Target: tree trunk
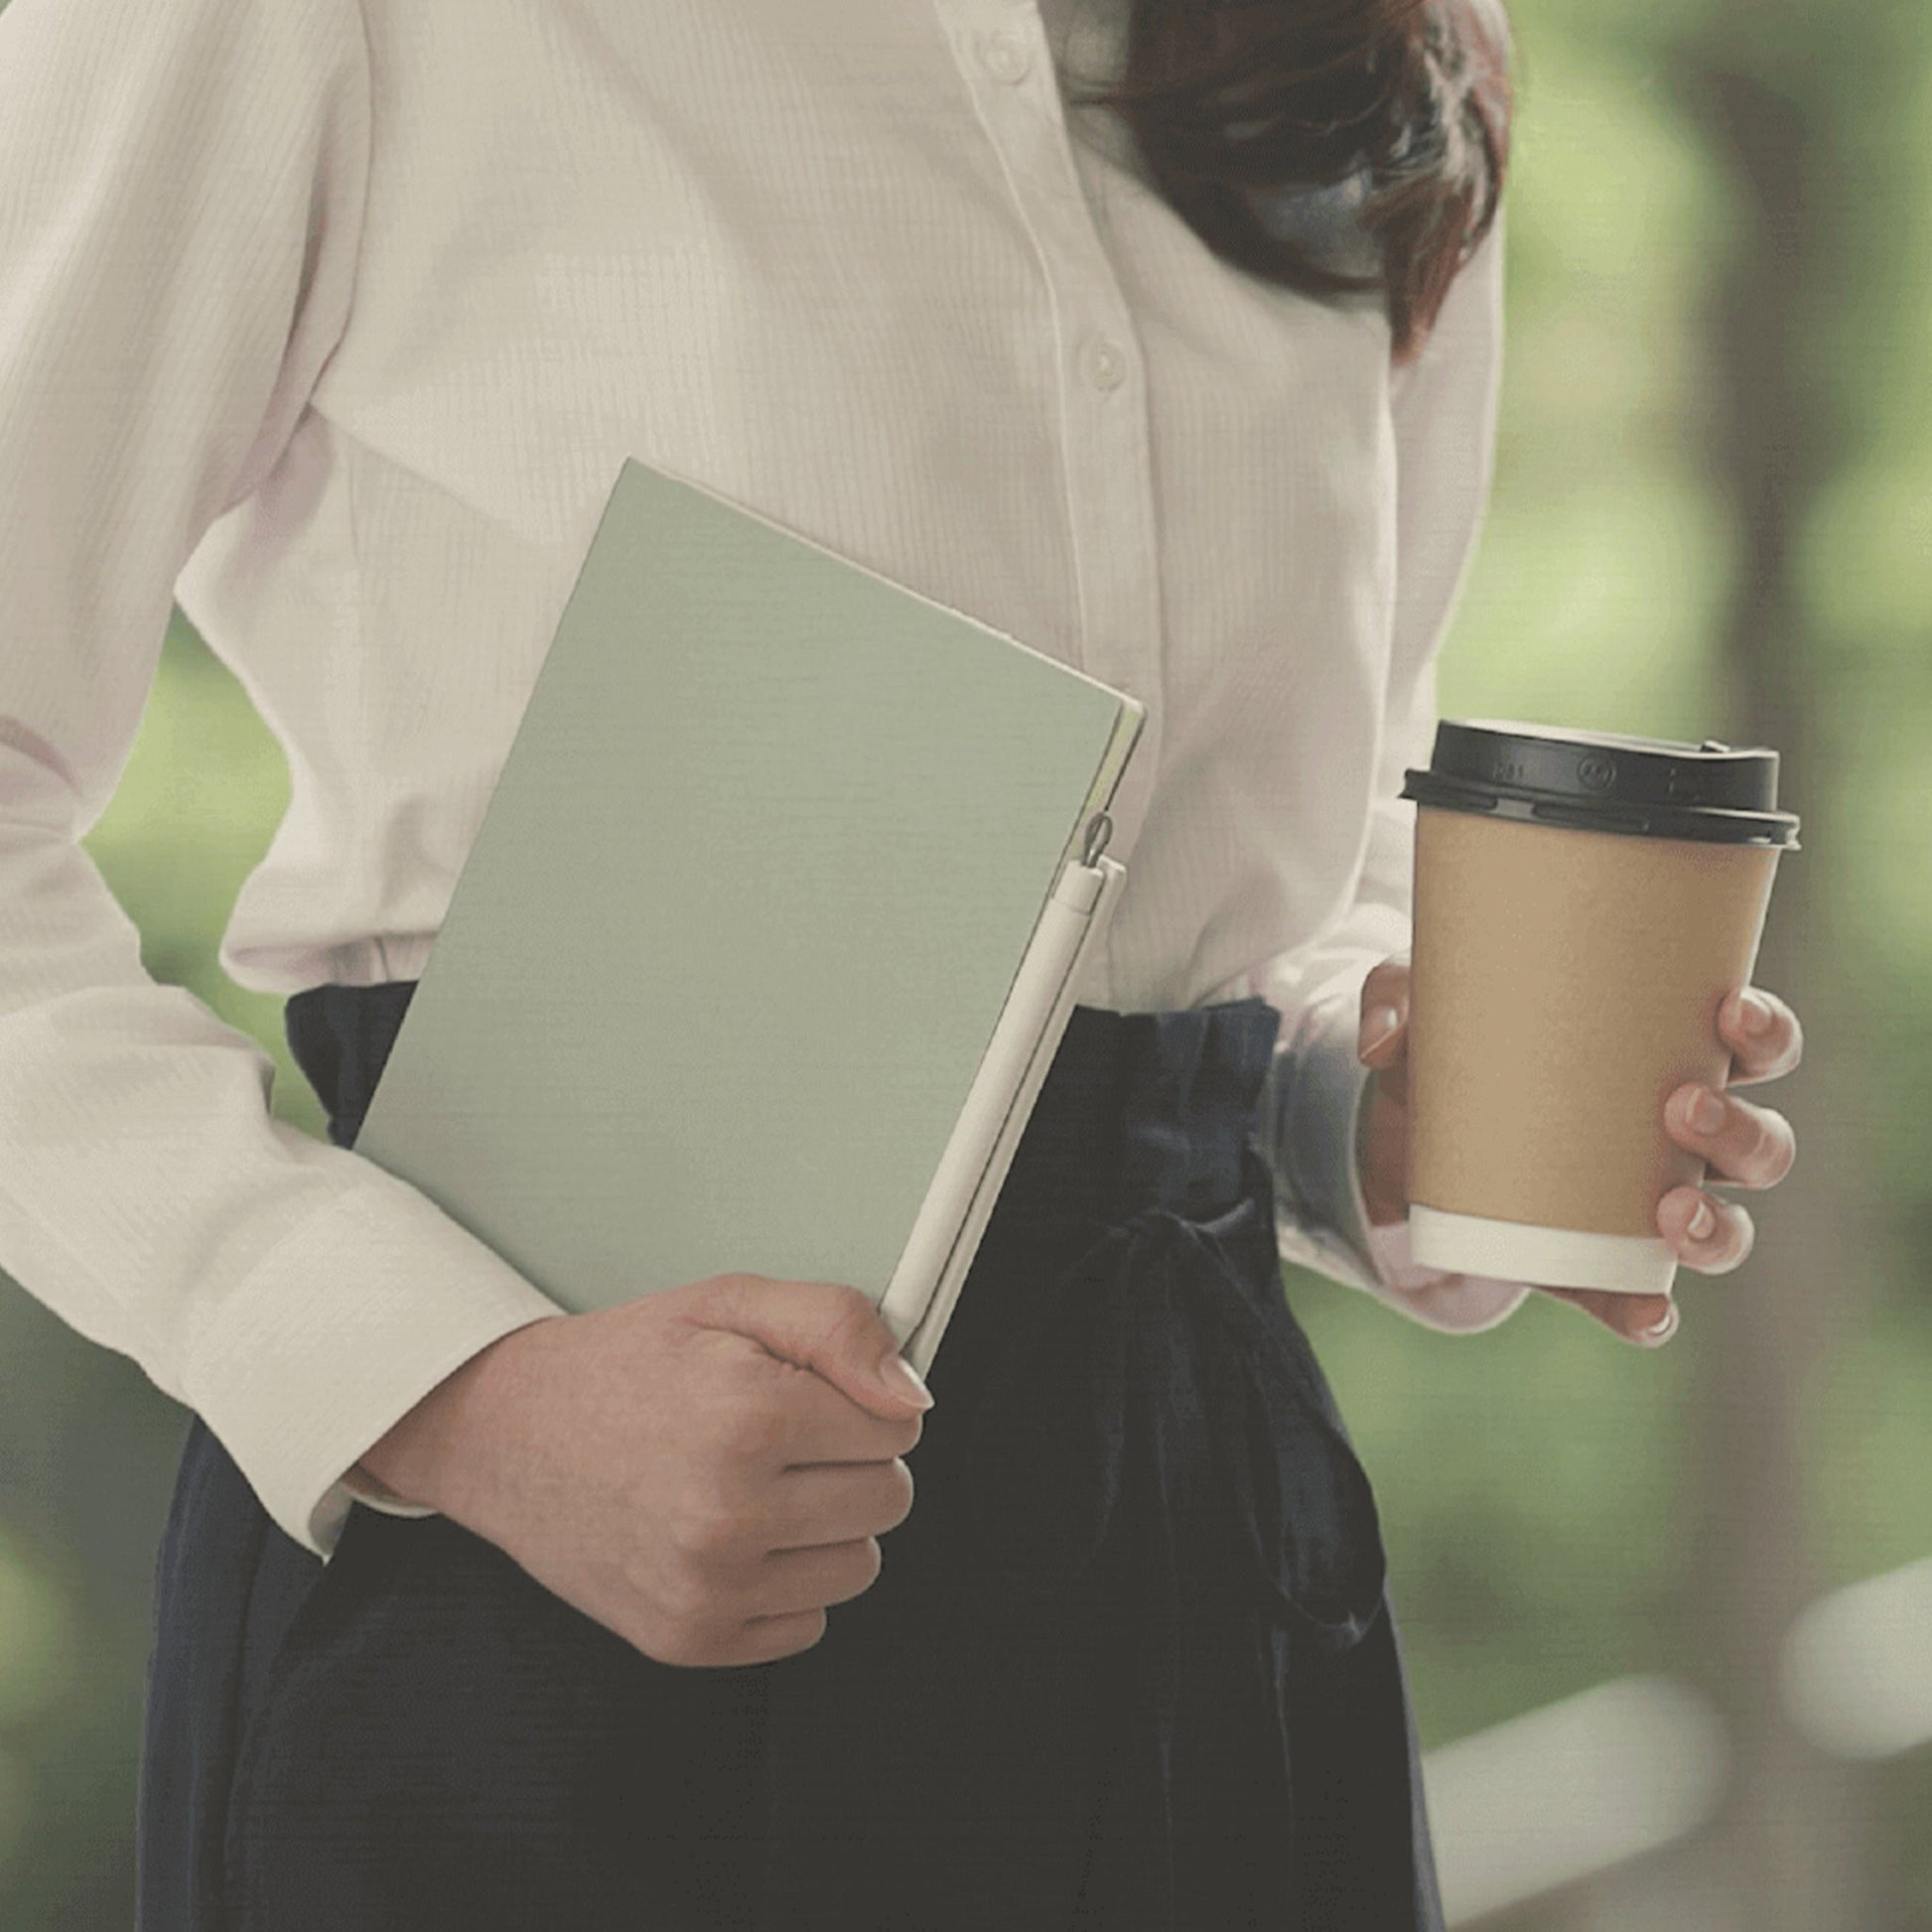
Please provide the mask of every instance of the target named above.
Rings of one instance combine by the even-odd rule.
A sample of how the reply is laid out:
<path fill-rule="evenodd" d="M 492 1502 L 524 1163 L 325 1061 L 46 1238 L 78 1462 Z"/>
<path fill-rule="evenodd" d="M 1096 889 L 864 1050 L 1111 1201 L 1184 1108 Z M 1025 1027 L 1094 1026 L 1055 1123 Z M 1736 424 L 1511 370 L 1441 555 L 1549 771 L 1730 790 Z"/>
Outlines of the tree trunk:
<path fill-rule="evenodd" d="M 1782 1642 L 1794 1617 L 1821 1587 L 1806 1553 L 1801 1416 L 1808 1381 L 1868 1291 L 1856 1230 L 1876 1224 L 1860 1170 L 1861 1112 L 1848 1088 L 1862 1058 L 1859 1016 L 1834 965 L 1827 759 L 1820 726 L 1832 711 L 1811 679 L 1815 662 L 1795 569 L 1795 542 L 1821 481 L 1841 455 L 1839 429 L 1804 365 L 1807 321 L 1828 313 L 1835 272 L 1829 213 L 1849 205 L 1850 188 L 1824 178 L 1833 146 L 1828 103 L 1779 91 L 1741 69 L 1763 14 L 1722 6 L 1675 69 L 1688 104 L 1732 180 L 1741 232 L 1716 269 L 1707 315 L 1715 394 L 1708 451 L 1715 481 L 1737 517 L 1739 572 L 1722 642 L 1718 704 L 1708 729 L 1730 742 L 1780 751 L 1780 804 L 1801 813 L 1803 850 L 1781 858 L 1754 981 L 1790 1001 L 1806 1028 L 1800 1072 L 1745 1096 L 1789 1115 L 1800 1137 L 1799 1163 L 1774 1196 L 1733 1189 L 1758 1225 L 1758 1242 L 1733 1279 L 1679 1276 L 1699 1368 L 1693 1484 L 1703 1558 L 1687 1612 L 1702 1682 L 1725 1712 L 1735 1752 L 1732 1790 L 1704 1847 L 1708 1873 L 1697 1900 L 1742 1932 L 1848 1932 L 1869 1922 L 1861 1884 L 1862 1785 L 1854 1771 L 1812 1750 L 1781 1707 L 1778 1678 Z"/>

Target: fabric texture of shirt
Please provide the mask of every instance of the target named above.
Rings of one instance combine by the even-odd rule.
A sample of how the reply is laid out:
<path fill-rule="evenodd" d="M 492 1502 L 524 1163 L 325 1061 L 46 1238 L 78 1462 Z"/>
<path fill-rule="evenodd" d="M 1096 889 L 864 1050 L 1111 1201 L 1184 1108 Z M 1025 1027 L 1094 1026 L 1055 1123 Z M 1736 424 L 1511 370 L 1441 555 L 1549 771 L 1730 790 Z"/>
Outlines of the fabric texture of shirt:
<path fill-rule="evenodd" d="M 12 0 L 0 14 L 0 1265 L 79 1332 L 123 1352 L 210 1425 L 286 1532 L 327 1557 L 351 1499 L 343 1472 L 449 1371 L 557 1305 L 409 1184 L 270 1114 L 274 1063 L 258 1043 L 141 966 L 138 934 L 81 846 L 126 767 L 176 598 L 286 752 L 291 802 L 226 923 L 219 962 L 239 985 L 268 994 L 419 977 L 604 503 L 627 454 L 680 474 L 1144 700 L 1147 734 L 1113 815 L 1128 888 L 1077 997 L 1119 1011 L 1195 1006 L 1260 992 L 1285 1016 L 1264 1118 L 1283 1256 L 1447 1330 L 1493 1326 L 1528 1288 L 1415 1267 L 1403 1227 L 1368 1229 L 1355 1163 L 1359 989 L 1369 966 L 1408 945 L 1414 806 L 1396 795 L 1433 743 L 1436 668 L 1490 487 L 1502 345 L 1502 221 L 1456 280 L 1421 362 L 1393 371 L 1380 304 L 1315 300 L 1223 265 L 1147 184 L 1114 116 L 1062 103 L 1063 0 L 846 0 L 835 10 L 737 0 Z M 1119 15 L 1083 7 L 1083 72 L 1104 69 Z M 1345 195 L 1271 209 L 1347 234 Z"/>

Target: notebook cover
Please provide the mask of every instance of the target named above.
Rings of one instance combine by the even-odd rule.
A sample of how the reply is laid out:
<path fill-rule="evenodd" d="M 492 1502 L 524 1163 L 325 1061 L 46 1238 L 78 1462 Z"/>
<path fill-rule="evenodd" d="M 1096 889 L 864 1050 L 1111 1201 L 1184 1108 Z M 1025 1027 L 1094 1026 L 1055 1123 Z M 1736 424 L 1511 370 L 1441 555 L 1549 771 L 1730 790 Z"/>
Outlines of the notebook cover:
<path fill-rule="evenodd" d="M 356 1151 L 410 1181 L 567 1309 L 599 1308 L 726 1271 L 852 1284 L 883 1298 L 1059 868 L 1117 782 L 1145 715 L 1129 696 L 693 483 L 630 459 L 617 480 L 359 1134 Z"/>

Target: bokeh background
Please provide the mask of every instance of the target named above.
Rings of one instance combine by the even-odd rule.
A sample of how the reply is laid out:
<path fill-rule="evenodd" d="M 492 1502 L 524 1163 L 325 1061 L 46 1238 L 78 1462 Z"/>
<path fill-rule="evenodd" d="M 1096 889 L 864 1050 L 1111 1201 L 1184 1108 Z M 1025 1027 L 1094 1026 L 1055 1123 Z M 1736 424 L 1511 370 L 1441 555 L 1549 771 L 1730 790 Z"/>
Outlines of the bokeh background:
<path fill-rule="evenodd" d="M 1285 1285 L 1330 1371 L 1382 1498 L 1452 1920 L 1506 1932 L 1912 1932 L 1932 1919 L 1932 1172 L 1925 1159 L 1932 1071 L 1932 13 L 1918 0 L 1511 0 L 1517 60 L 1506 383 L 1494 499 L 1442 671 L 1442 710 L 1779 748 L 1783 803 L 1803 815 L 1802 851 L 1783 860 L 1755 979 L 1795 1005 L 1808 1033 L 1803 1067 L 1750 1095 L 1793 1119 L 1800 1160 L 1780 1188 L 1740 1198 L 1758 1220 L 1753 1254 L 1727 1277 L 1679 1273 L 1684 1328 L 1660 1355 L 1623 1348 L 1575 1311 L 1539 1298 L 1493 1334 L 1444 1338 L 1320 1278 L 1286 1270 Z M 0 1925 L 99 1929 L 131 1922 L 133 1806 L 154 1557 L 186 1417 L 128 1362 L 82 1341 L 0 1279 Z M 235 989 L 214 963 L 219 930 L 287 801 L 285 763 L 239 688 L 177 614 L 141 736 L 116 799 L 85 845 L 143 934 L 146 967 L 258 1038 L 279 1061 L 274 1111 L 320 1136 L 323 1116 L 282 1042 L 280 1003 Z"/>

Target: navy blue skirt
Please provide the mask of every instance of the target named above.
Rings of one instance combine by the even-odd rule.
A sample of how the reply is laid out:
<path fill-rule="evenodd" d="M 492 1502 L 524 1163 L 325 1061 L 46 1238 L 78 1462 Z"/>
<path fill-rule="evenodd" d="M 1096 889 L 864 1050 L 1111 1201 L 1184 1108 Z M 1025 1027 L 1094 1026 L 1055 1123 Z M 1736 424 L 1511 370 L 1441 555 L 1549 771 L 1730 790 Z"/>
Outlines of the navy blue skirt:
<path fill-rule="evenodd" d="M 1281 1015 L 1257 997 L 1209 1008 L 1124 1015 L 1076 1007 L 933 1366 L 910 1516 L 882 1540 L 883 1573 L 808 1651 L 754 1667 L 687 1668 L 654 1661 L 547 1591 L 495 1546 L 444 1518 L 400 1519 L 355 1506 L 327 1566 L 279 1531 L 207 1426 L 193 1423 L 161 1551 L 139 1808 L 139 1927 L 152 1932 L 1433 1932 L 1442 1925 L 1411 1717 L 1371 1489 L 1280 1280 L 1269 1171 L 1251 1136 Z M 415 983 L 314 988 L 287 1002 L 288 1038 L 329 1112 L 331 1140 L 351 1147 Z"/>

